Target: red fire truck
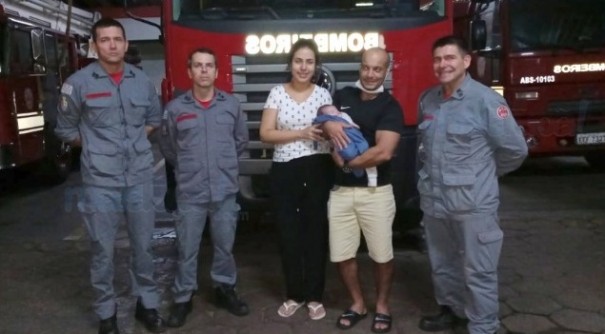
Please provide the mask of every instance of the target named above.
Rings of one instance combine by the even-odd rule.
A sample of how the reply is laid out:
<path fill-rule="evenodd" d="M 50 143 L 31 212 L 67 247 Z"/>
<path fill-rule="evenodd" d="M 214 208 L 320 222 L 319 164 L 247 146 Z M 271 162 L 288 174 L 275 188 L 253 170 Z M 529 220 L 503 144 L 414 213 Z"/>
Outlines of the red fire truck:
<path fill-rule="evenodd" d="M 455 2 L 455 31 L 472 42 L 475 55 L 471 70 L 473 77 L 502 93 L 508 102 L 518 122 L 524 129 L 531 155 L 581 155 L 595 168 L 605 168 L 605 0 L 462 0 Z"/>
<path fill-rule="evenodd" d="M 325 0 L 274 1 L 266 0 L 244 1 L 214 0 L 165 0 L 162 5 L 162 25 L 165 50 L 166 77 L 162 84 L 164 101 L 168 100 L 191 85 L 186 69 L 189 52 L 200 46 L 209 46 L 216 51 L 219 71 L 218 87 L 233 93 L 240 101 L 247 114 L 251 141 L 249 145 L 250 158 L 240 161 L 241 175 L 240 179 L 242 203 L 247 208 L 265 208 L 267 194 L 266 179 L 271 162 L 272 146 L 260 142 L 258 132 L 262 109 L 270 88 L 287 81 L 286 56 L 292 44 L 299 38 L 311 38 L 316 41 L 322 54 L 322 67 L 316 81 L 332 91 L 353 84 L 357 80 L 361 53 L 365 49 L 377 46 L 386 48 L 392 59 L 392 69 L 384 84 L 403 107 L 405 128 L 394 163 L 394 189 L 398 205 L 398 220 L 404 222 L 406 218 L 418 216 L 411 199 L 415 196 L 415 169 L 417 102 L 422 91 L 436 82 L 432 73 L 431 45 L 434 40 L 453 31 L 453 2 L 449 0 L 424 1 L 416 0 L 333 1 Z"/>
<path fill-rule="evenodd" d="M 4 180 L 8 177 L 7 173 L 19 167 L 36 162 L 44 162 L 50 174 L 46 175 L 55 179 L 64 179 L 71 168 L 71 158 L 69 149 L 55 138 L 53 131 L 55 123 L 59 90 L 64 79 L 78 69 L 79 49 L 79 36 L 87 36 L 98 14 L 70 7 L 60 1 L 54 0 L 32 0 L 28 1 L 8 0 L 0 0 L 0 173 Z M 69 34 L 65 33 L 69 27 Z"/>

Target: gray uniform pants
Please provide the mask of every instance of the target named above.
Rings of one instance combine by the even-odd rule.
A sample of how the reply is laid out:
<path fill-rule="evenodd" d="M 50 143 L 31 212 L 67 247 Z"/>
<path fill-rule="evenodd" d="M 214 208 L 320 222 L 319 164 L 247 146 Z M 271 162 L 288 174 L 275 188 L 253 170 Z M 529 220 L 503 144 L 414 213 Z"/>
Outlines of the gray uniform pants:
<path fill-rule="evenodd" d="M 79 206 L 82 215 L 91 240 L 92 261 L 90 270 L 91 282 L 96 294 L 96 299 L 93 305 L 94 310 L 101 320 L 111 317 L 115 313 L 116 297 L 113 284 L 114 276 L 114 265 L 113 261 L 115 237 L 121 220 L 125 215 L 132 253 L 130 273 L 132 290 L 133 295 L 140 296 L 143 305 L 148 308 L 157 308 L 159 304 L 159 292 L 153 277 L 154 267 L 151 243 L 155 220 L 155 212 L 152 201 L 153 189 L 152 181 L 129 187 L 104 187 L 88 185 L 83 185 L 83 192 Z"/>
<path fill-rule="evenodd" d="M 498 309 L 499 311 L 497 269 L 503 238 L 503 234 L 498 224 L 498 216 L 494 213 L 482 215 L 451 216 L 442 219 L 429 216 L 425 214 L 423 221 L 425 226 L 436 299 L 438 304 L 450 306 L 458 316 L 467 317 L 469 321 L 468 329 L 471 334 L 493 334 L 499 329 Z"/>
<path fill-rule="evenodd" d="M 210 230 L 213 246 L 213 259 L 211 269 L 211 277 L 215 286 L 222 284 L 235 285 L 237 277 L 235 261 L 232 252 L 240 207 L 236 202 L 236 195 L 232 194 L 222 201 L 202 204 L 178 203 L 178 217 L 176 223 L 177 240 L 179 255 L 177 272 L 172 290 L 174 295 L 174 301 L 178 303 L 189 301 L 194 290 L 198 289 L 197 279 L 198 255 L 203 232 L 208 214 L 210 215 Z"/>

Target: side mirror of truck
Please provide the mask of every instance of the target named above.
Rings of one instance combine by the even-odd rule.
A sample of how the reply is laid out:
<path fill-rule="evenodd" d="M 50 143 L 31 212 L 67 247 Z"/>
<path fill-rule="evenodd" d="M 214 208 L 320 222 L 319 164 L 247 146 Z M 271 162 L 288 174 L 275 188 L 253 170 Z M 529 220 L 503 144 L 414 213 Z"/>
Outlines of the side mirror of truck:
<path fill-rule="evenodd" d="M 31 39 L 31 43 L 33 62 L 33 72 L 39 74 L 46 72 L 46 59 L 44 45 L 44 33 L 43 29 L 39 28 L 33 28 L 30 33 Z"/>
<path fill-rule="evenodd" d="M 475 51 L 485 49 L 487 44 L 487 29 L 486 20 L 477 19 L 471 21 L 470 25 L 471 25 L 470 29 L 471 33 L 471 49 Z"/>
<path fill-rule="evenodd" d="M 44 35 L 44 31 L 39 28 L 35 28 L 30 31 L 31 39 L 32 56 L 34 60 L 35 61 L 39 61 L 44 55 L 44 40 L 43 42 Z"/>

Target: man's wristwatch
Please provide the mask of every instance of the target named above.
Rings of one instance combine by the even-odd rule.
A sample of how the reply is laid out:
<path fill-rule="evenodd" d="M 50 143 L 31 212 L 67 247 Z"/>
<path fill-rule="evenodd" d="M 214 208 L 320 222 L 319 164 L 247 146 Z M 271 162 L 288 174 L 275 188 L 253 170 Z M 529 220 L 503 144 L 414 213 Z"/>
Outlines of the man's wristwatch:
<path fill-rule="evenodd" d="M 345 173 L 351 173 L 352 171 L 353 170 L 349 167 L 348 162 L 345 161 L 342 167 L 342 171 Z"/>

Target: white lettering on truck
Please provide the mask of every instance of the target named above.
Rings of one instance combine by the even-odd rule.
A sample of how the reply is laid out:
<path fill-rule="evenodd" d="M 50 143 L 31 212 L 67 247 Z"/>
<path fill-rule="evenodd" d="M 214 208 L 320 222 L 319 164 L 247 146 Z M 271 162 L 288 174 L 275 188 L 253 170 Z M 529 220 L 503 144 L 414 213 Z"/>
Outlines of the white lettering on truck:
<path fill-rule="evenodd" d="M 380 47 L 385 48 L 384 37 L 380 34 L 376 32 L 369 32 L 365 33 L 357 32 L 349 33 L 328 33 L 306 34 L 280 34 L 274 35 L 268 34 L 260 35 L 252 34 L 247 36 L 245 40 L 245 50 L 247 54 L 256 55 L 260 53 L 265 54 L 285 54 L 289 52 L 292 45 L 299 39 L 313 39 L 317 44 L 320 53 L 330 53 L 359 52 L 374 47 Z"/>
<path fill-rule="evenodd" d="M 581 63 L 579 64 L 567 64 L 555 65 L 553 71 L 555 74 L 566 73 L 590 72 L 605 72 L 605 63 Z"/>

